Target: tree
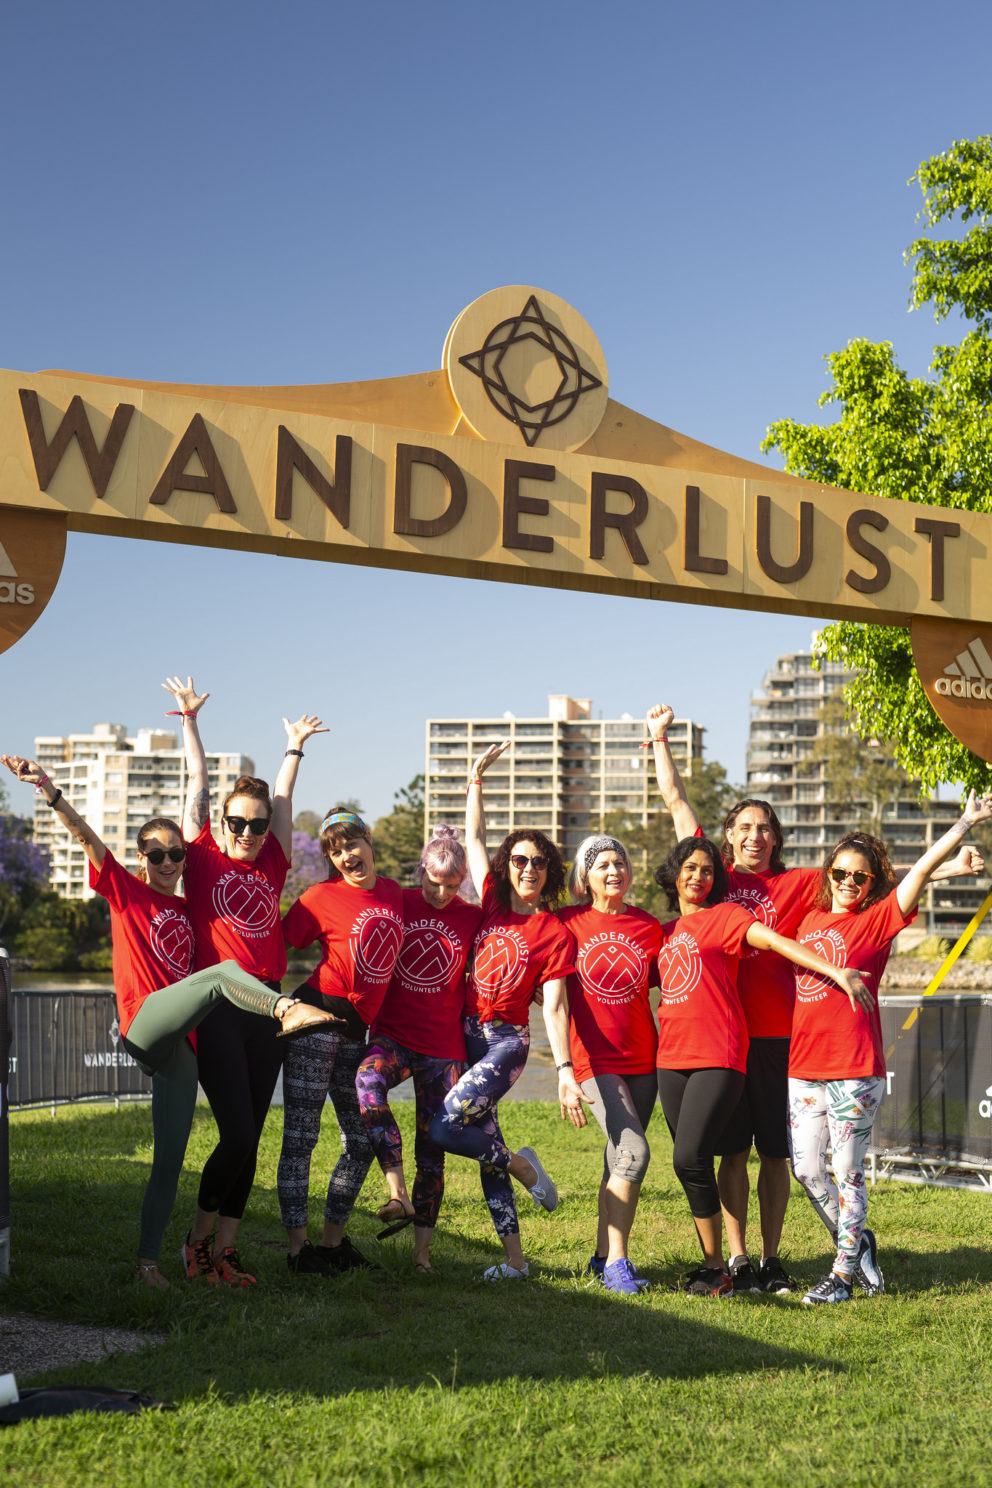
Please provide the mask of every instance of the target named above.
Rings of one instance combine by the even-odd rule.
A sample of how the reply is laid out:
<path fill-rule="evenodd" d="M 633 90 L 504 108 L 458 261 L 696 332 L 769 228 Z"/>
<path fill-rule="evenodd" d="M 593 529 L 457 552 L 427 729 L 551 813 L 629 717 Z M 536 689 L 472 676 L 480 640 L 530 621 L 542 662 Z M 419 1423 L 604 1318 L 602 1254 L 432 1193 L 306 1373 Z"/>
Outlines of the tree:
<path fill-rule="evenodd" d="M 327 862 L 323 855 L 318 836 L 297 828 L 295 823 L 291 841 L 291 864 L 281 895 L 281 908 L 284 913 L 303 892 L 314 884 L 327 878 Z"/>
<path fill-rule="evenodd" d="M 31 825 L 29 821 L 6 811 L 6 795 L 0 787 L 0 932 L 13 937 L 16 933 L 18 922 L 28 905 L 47 883 L 49 871 L 48 854 L 31 840 Z"/>
<path fill-rule="evenodd" d="M 826 426 L 783 419 L 771 424 L 761 448 L 780 450 L 789 473 L 849 489 L 962 510 L 992 512 L 992 135 L 954 143 L 947 151 L 923 161 L 913 178 L 923 193 L 922 218 L 928 230 L 945 223 L 973 224 L 952 238 L 918 237 L 905 254 L 913 269 L 910 303 L 915 310 L 929 303 L 938 322 L 956 311 L 974 325 L 959 344 L 935 347 L 928 378 L 911 378 L 896 364 L 892 344 L 856 340 L 826 358 L 833 384 L 819 399 L 821 406 L 838 405 L 840 417 Z M 986 791 L 992 786 L 992 769 L 952 736 L 932 710 L 915 669 L 907 630 L 841 621 L 826 626 L 815 640 L 818 654 L 846 665 L 855 674 L 845 690 L 851 720 L 861 738 L 884 740 L 898 763 L 929 792 L 943 780 Z"/>
<path fill-rule="evenodd" d="M 830 804 L 852 830 L 862 830 L 881 837 L 885 809 L 896 801 L 907 785 L 905 774 L 874 740 L 867 747 L 850 731 L 847 705 L 839 692 L 823 702 L 819 716 L 821 730 L 802 761 L 797 766 L 797 775 L 822 777 L 828 787 Z"/>
<path fill-rule="evenodd" d="M 647 824 L 625 812 L 608 813 L 603 819 L 601 829 L 624 843 L 630 857 L 634 878 L 628 900 L 656 915 L 663 921 L 673 917 L 664 894 L 654 879 L 655 870 L 676 843 L 676 835 L 669 815 L 659 800 L 649 813 Z M 718 761 L 707 761 L 695 767 L 692 774 L 685 782 L 687 796 L 704 831 L 719 841 L 721 823 L 731 807 L 744 793 L 729 781 L 725 769 Z"/>
<path fill-rule="evenodd" d="M 109 934 L 109 911 L 106 901 L 98 896 L 88 900 L 68 900 L 51 891 L 36 896 L 23 916 L 18 934 L 11 948 L 18 960 L 33 969 L 49 971 L 104 970 L 108 965 L 106 951 Z"/>
<path fill-rule="evenodd" d="M 376 821 L 373 831 L 377 871 L 402 883 L 411 885 L 424 843 L 424 775 L 419 773 L 407 785 L 396 792 L 392 812 Z"/>

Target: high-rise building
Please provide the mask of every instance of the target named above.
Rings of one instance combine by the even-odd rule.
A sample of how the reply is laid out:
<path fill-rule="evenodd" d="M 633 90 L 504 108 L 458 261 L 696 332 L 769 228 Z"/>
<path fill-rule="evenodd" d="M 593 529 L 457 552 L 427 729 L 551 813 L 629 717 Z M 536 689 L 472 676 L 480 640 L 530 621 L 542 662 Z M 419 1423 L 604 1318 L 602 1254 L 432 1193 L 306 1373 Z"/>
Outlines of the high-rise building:
<path fill-rule="evenodd" d="M 747 762 L 748 794 L 768 800 L 775 808 L 786 835 L 786 860 L 792 866 L 818 866 L 831 846 L 861 821 L 852 821 L 850 806 L 839 806 L 836 788 L 831 786 L 828 763 L 810 756 L 826 729 L 822 709 L 851 676 L 842 666 L 825 660 L 814 670 L 810 651 L 781 655 L 764 679 L 761 690 L 752 696 Z M 918 786 L 904 775 L 901 783 L 889 792 L 881 811 L 881 831 L 894 866 L 908 866 L 961 815 L 957 800 L 920 800 Z M 956 937 L 980 905 L 986 892 L 977 879 L 963 878 L 929 884 L 921 900 L 918 926 L 930 933 Z M 863 748 L 885 754 L 878 744 L 864 743 Z"/>
<path fill-rule="evenodd" d="M 493 850 L 510 830 L 520 825 L 542 830 L 560 845 L 567 860 L 585 836 L 599 829 L 604 816 L 621 811 L 646 824 L 650 809 L 658 810 L 659 798 L 654 778 L 653 751 L 641 747 L 648 737 L 645 721 L 627 715 L 618 719 L 593 719 L 591 700 L 552 695 L 546 717 L 518 718 L 509 713 L 493 718 L 429 719 L 426 724 L 425 821 L 427 831 L 441 820 L 456 824 L 463 821 L 469 769 L 474 759 L 489 746 L 509 737 L 512 746 L 485 775 L 485 810 L 488 845 Z M 672 750 L 681 772 L 689 778 L 702 762 L 704 728 L 690 720 L 675 720 L 667 732 Z"/>
<path fill-rule="evenodd" d="M 186 792 L 187 773 L 183 751 L 175 733 L 156 729 L 142 729 L 132 738 L 122 724 L 98 723 L 90 733 L 35 738 L 35 759 L 123 865 L 132 870 L 137 867 L 136 834 L 143 822 L 160 815 L 180 821 Z M 41 797 L 36 796 L 32 837 L 50 853 L 50 886 L 65 898 L 91 898 L 86 855 Z M 207 752 L 207 761 L 211 798 L 215 807 L 240 775 L 254 773 L 254 762 L 242 754 Z"/>

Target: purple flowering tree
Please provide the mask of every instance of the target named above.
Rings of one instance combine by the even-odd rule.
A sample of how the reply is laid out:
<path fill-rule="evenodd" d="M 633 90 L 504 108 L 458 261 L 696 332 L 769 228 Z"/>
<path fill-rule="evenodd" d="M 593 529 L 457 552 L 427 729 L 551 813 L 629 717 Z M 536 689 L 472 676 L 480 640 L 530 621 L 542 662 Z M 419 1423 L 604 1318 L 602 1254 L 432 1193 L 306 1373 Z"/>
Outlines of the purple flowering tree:
<path fill-rule="evenodd" d="M 48 854 L 31 840 L 31 824 L 25 819 L 0 809 L 0 932 L 10 928 L 30 902 L 47 885 L 49 870 Z M 0 796 L 0 808 L 5 804 Z"/>
<path fill-rule="evenodd" d="M 282 895 L 283 910 L 287 909 L 304 890 L 327 877 L 327 863 L 321 851 L 319 840 L 308 832 L 294 829 L 292 835 L 291 864 Z"/>

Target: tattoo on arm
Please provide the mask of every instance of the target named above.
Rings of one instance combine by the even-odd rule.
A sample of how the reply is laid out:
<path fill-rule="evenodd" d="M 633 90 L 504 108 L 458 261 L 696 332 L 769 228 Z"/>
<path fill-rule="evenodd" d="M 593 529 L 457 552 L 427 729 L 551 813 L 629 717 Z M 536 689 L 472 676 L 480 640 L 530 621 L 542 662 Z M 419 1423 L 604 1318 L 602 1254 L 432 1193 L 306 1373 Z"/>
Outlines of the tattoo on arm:
<path fill-rule="evenodd" d="M 190 810 L 190 817 L 197 829 L 201 828 L 209 821 L 209 790 L 205 788 L 196 793 L 191 803 Z"/>

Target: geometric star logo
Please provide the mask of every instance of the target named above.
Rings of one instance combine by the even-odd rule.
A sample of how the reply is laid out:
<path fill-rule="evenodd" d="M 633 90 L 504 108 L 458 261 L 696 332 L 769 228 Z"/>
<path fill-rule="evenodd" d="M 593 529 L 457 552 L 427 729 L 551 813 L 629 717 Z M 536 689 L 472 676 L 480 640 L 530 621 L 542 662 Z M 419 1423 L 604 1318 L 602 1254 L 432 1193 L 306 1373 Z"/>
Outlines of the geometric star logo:
<path fill-rule="evenodd" d="M 602 381 L 581 365 L 575 346 L 561 330 L 549 323 L 535 295 L 531 294 L 519 314 L 495 325 L 479 349 L 458 358 L 459 363 L 481 379 L 489 401 L 500 414 L 518 427 L 527 445 L 532 447 L 545 429 L 568 418 L 583 395 L 603 386 Z"/>

